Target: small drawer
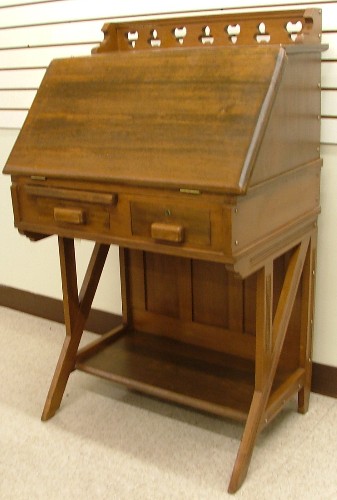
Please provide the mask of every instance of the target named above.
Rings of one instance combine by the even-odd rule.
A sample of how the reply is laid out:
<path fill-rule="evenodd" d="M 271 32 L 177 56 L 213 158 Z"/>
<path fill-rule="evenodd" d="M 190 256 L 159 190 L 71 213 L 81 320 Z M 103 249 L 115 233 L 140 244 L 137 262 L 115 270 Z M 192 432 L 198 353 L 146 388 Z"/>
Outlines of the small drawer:
<path fill-rule="evenodd" d="M 31 224 L 38 227 L 38 231 L 58 234 L 65 230 L 73 230 L 77 235 L 94 233 L 110 232 L 110 218 L 112 210 L 116 205 L 118 199 L 116 193 L 107 193 L 84 191 L 73 189 L 59 188 L 46 186 L 28 185 L 20 186 L 19 192 L 21 219 L 24 224 Z"/>
<path fill-rule="evenodd" d="M 211 242 L 211 235 L 210 212 L 207 208 L 193 208 L 172 202 L 163 203 L 161 199 L 159 203 L 153 202 L 131 202 L 131 222 L 133 235 L 148 238 L 154 241 L 197 246 L 210 246 Z"/>

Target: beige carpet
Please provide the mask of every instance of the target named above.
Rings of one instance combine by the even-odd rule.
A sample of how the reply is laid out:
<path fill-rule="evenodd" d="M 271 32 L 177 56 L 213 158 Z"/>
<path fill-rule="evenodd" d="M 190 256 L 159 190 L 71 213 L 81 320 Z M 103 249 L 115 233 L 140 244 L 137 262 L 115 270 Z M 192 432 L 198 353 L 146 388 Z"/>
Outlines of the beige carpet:
<path fill-rule="evenodd" d="M 72 374 L 60 409 L 54 418 L 44 424 L 39 419 L 63 339 L 64 330 L 62 325 L 15 312 L 5 308 L 0 308 L 1 361 L 0 366 L 1 383 L 0 402 L 0 500 L 43 499 L 213 499 L 233 498 L 226 491 L 242 430 L 241 425 L 132 393 L 103 380 L 78 372 Z M 296 413 L 294 404 L 290 405 L 259 437 L 246 481 L 234 498 L 254 500 L 297 499 L 337 499 L 337 400 L 312 394 L 310 411 L 304 416 Z M 86 342 L 92 335 L 86 334 Z"/>

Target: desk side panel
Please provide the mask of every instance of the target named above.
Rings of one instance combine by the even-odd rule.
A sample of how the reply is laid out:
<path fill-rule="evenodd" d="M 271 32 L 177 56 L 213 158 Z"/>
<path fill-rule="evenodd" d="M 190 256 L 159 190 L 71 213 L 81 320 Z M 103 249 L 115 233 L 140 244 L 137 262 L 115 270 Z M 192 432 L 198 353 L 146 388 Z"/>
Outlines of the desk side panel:
<path fill-rule="evenodd" d="M 265 181 L 306 164 L 319 160 L 320 156 L 320 124 L 321 94 L 320 83 L 321 73 L 321 53 L 317 52 L 299 53 L 287 53 L 288 63 L 285 68 L 282 79 L 268 122 L 250 181 L 250 187 L 257 185 Z"/>

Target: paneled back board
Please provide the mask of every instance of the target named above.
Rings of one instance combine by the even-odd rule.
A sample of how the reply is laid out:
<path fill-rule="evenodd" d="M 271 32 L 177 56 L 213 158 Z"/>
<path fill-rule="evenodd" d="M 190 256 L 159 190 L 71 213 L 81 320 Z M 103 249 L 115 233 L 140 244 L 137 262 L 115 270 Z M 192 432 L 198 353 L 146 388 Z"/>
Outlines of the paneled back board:
<path fill-rule="evenodd" d="M 91 51 L 102 39 L 101 29 L 104 23 L 115 19 L 121 21 L 136 15 L 153 15 L 154 7 L 152 2 L 145 2 L 141 5 L 137 2 L 123 2 L 122 6 L 112 6 L 110 2 L 85 2 L 78 0 L 64 0 L 41 2 L 4 0 L 0 5 L 0 128 L 21 128 L 46 69 L 52 59 L 73 56 L 89 55 Z M 287 9 L 301 6 L 321 8 L 323 28 L 322 41 L 329 44 L 329 50 L 322 55 L 322 112 L 321 143 L 337 144 L 337 2 L 297 2 L 291 5 L 287 2 Z M 185 11 L 201 9 L 205 9 L 205 2 L 163 2 L 158 9 L 162 12 Z M 212 2 L 211 8 L 218 8 L 220 13 L 236 12 L 237 3 L 233 2 L 223 9 L 221 2 Z M 284 2 L 261 1 L 256 4 L 260 10 L 274 9 L 273 2 L 279 10 Z M 257 9 L 252 1 L 240 2 L 240 6 L 246 10 Z M 210 36 L 214 36 L 214 43 L 219 38 L 217 33 L 210 32 Z M 268 31 L 268 22 L 264 19 L 260 20 L 264 22 L 266 34 Z M 232 38 L 237 35 L 234 23 Z M 152 43 L 154 48 L 158 42 L 154 38 Z M 178 29 L 185 26 L 177 25 Z"/>

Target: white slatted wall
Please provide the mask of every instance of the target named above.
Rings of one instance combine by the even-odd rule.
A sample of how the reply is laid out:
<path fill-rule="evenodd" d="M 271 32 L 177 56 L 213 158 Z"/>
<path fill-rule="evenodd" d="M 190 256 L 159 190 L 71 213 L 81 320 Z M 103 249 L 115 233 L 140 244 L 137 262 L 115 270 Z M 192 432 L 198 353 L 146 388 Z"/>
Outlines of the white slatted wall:
<path fill-rule="evenodd" d="M 117 7 L 111 1 L 99 0 L 95 2 L 82 0 L 26 1 L 5 0 L 0 3 L 0 128 L 12 128 L 17 129 L 21 127 L 46 69 L 52 58 L 85 55 L 90 54 L 92 47 L 98 44 L 101 39 L 101 28 L 104 22 L 124 16 L 155 13 L 156 8 L 162 12 L 185 10 L 201 8 L 205 9 L 206 1 L 182 2 L 163 2 L 157 5 L 152 2 L 125 2 Z M 309 3 L 301 2 L 283 7 L 280 1 L 277 8 L 295 8 L 299 5 L 321 8 L 323 13 L 323 42 L 329 43 L 330 49 L 323 54 L 322 75 L 322 129 L 321 142 L 327 144 L 337 144 L 337 1 Z M 233 2 L 211 2 L 211 8 L 227 5 L 223 10 L 227 11 L 238 3 Z M 259 9 L 271 9 L 275 2 L 258 1 Z M 241 1 L 239 5 L 254 8 L 252 1 Z"/>
<path fill-rule="evenodd" d="M 323 14 L 323 41 L 330 44 L 329 50 L 323 54 L 322 73 L 322 146 L 321 153 L 324 163 L 321 192 L 322 212 L 319 224 L 319 237 L 314 350 L 314 361 L 337 367 L 337 324 L 336 309 L 337 287 L 337 264 L 336 260 L 337 240 L 336 224 L 337 202 L 336 192 L 337 176 L 337 0 L 313 3 L 301 1 L 292 4 L 290 0 L 281 1 L 259 0 L 194 0 L 125 0 L 117 2 L 110 0 L 0 0 L 0 172 L 11 149 L 49 63 L 54 57 L 66 57 L 90 54 L 91 48 L 102 40 L 101 29 L 104 22 L 116 19 L 148 14 L 220 9 L 225 12 L 238 9 L 238 5 L 246 10 L 286 9 L 302 7 L 319 7 Z M 23 289 L 39 294 L 60 298 L 61 290 L 58 269 L 57 245 L 50 239 L 43 240 L 39 245 L 33 247 L 27 239 L 20 236 L 13 228 L 10 194 L 10 178 L 0 175 L 0 285 Z M 118 252 L 111 248 L 107 266 L 94 301 L 94 307 L 110 312 L 120 313 L 120 300 L 118 280 Z M 80 280 L 90 255 L 90 242 L 78 241 L 77 246 L 78 268 Z"/>

